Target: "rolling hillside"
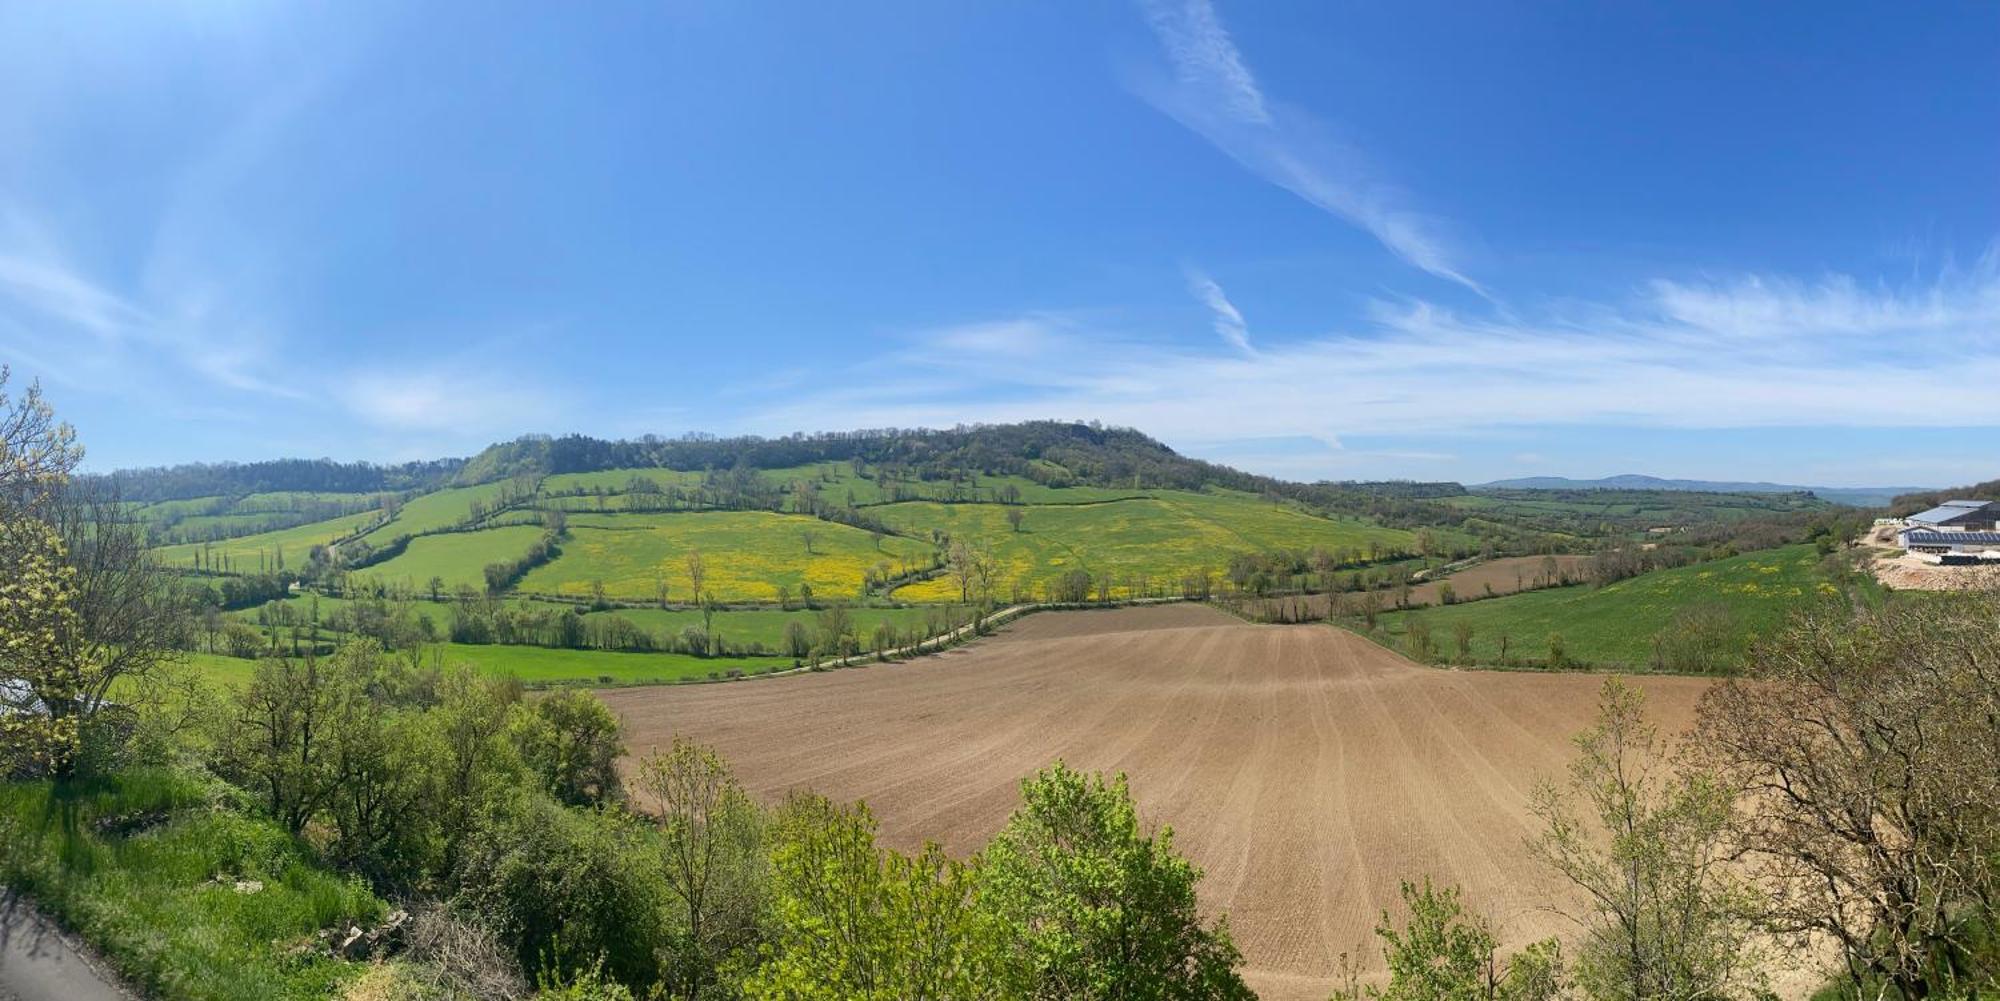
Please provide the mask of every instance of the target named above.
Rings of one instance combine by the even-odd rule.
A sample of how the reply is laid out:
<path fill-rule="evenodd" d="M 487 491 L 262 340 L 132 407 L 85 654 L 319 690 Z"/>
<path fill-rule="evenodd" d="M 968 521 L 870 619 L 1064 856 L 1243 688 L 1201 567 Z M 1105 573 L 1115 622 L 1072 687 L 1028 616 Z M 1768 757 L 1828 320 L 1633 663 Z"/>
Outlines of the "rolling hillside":
<path fill-rule="evenodd" d="M 1399 649 L 1408 649 L 1412 619 L 1428 626 L 1441 657 L 1454 658 L 1457 626 L 1470 627 L 1472 661 L 1490 664 L 1509 659 L 1538 662 L 1550 656 L 1550 636 L 1559 634 L 1567 660 L 1593 666 L 1643 669 L 1655 663 L 1655 640 L 1671 627 L 1711 629 L 1728 652 L 1739 656 L 1751 639 L 1779 628 L 1791 612 L 1840 592 L 1820 571 L 1822 559 L 1811 546 L 1796 545 L 1648 573 L 1600 587 L 1577 585 L 1416 611 L 1383 614 L 1377 638 Z"/>

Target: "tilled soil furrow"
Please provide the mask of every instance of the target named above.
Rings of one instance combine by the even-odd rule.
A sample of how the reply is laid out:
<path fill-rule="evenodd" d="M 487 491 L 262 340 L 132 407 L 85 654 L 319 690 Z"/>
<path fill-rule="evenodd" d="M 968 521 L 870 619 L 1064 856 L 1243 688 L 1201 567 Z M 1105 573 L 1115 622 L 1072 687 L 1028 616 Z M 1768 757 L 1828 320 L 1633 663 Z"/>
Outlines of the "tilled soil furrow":
<path fill-rule="evenodd" d="M 981 847 L 1017 804 L 1019 779 L 1059 756 L 1080 769 L 1126 772 L 1145 821 L 1175 827 L 1177 848 L 1207 871 L 1200 893 L 1207 913 L 1229 912 L 1249 982 L 1267 998 L 1324 998 L 1331 987 L 1339 953 L 1356 950 L 1366 970 L 1381 966 L 1371 932 L 1383 909 L 1397 910 L 1397 882 L 1425 877 L 1463 885 L 1468 905 L 1492 917 L 1510 944 L 1568 931 L 1543 905 L 1563 899 L 1564 887 L 1528 860 L 1523 841 L 1534 829 L 1527 798 L 1537 776 L 1559 774 L 1570 756 L 1569 737 L 1593 717 L 1600 676 L 1451 672 L 1419 667 L 1353 634 L 1322 626 L 1255 627 L 1199 605 L 1031 615 L 972 647 L 898 664 L 735 684 L 615 690 L 604 695 L 632 728 L 628 743 L 639 754 L 678 733 L 717 747 L 757 797 L 774 802 L 796 787 L 870 803 L 887 844 L 907 850 L 932 839 L 961 854 Z M 1683 729 L 1705 685 L 1694 679 L 1643 679 L 1654 718 L 1667 733 Z"/>

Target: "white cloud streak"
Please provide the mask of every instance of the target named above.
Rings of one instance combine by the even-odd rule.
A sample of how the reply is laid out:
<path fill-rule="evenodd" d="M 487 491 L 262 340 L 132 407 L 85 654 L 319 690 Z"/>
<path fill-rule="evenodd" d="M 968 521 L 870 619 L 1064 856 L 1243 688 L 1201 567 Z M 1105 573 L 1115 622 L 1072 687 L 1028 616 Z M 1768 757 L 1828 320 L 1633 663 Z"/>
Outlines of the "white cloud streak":
<path fill-rule="evenodd" d="M 1190 266 L 1185 272 L 1191 292 L 1211 311 L 1213 329 L 1219 337 L 1245 355 L 1254 356 L 1256 352 L 1250 341 L 1247 322 L 1219 284 L 1206 274 Z"/>
<path fill-rule="evenodd" d="M 1501 426 L 1618 426 L 1674 429 L 2000 426 L 2000 269 L 1990 254 L 1975 270 L 1912 288 L 1868 287 L 1841 275 L 1813 281 L 1753 277 L 1721 282 L 1657 282 L 1628 303 L 1571 305 L 1530 320 L 1480 321 L 1425 303 L 1381 306 L 1357 329 L 1262 346 L 1256 353 L 1192 349 L 1096 331 L 1049 316 L 1018 318 L 1002 325 L 1035 331 L 1009 341 L 1032 350 L 985 351 L 946 332 L 930 332 L 890 358 L 868 362 L 862 371 L 905 373 L 893 384 L 856 378 L 857 389 L 808 394 L 750 419 L 751 430 L 777 432 L 821 426 L 830 412 L 854 426 L 913 426 L 1045 418 L 1094 418 L 1139 428 L 1173 441 L 1423 434 L 1479 435 Z"/>
<path fill-rule="evenodd" d="M 1443 222 L 1412 207 L 1408 194 L 1382 178 L 1351 145 L 1337 140 L 1328 126 L 1305 113 L 1272 102 L 1265 96 L 1209 0 L 1148 0 L 1146 17 L 1161 45 L 1172 73 L 1169 80 L 1139 79 L 1131 87 L 1144 100 L 1198 134 L 1260 178 L 1289 191 L 1314 206 L 1362 228 L 1407 263 L 1485 295 L 1485 290 L 1462 271 Z"/>

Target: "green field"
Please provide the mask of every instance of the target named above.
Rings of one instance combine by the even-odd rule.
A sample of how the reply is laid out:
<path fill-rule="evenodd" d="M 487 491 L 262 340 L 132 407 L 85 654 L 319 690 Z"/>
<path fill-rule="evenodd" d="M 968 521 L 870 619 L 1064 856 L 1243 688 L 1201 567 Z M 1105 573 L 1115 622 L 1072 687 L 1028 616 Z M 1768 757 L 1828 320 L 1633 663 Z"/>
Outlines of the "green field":
<path fill-rule="evenodd" d="M 1546 659 L 1550 633 L 1561 634 L 1568 659 L 1594 665 L 1640 669 L 1653 662 L 1653 639 L 1684 610 L 1705 604 L 1720 610 L 1732 643 L 1740 650 L 1751 638 L 1780 628 L 1789 614 L 1838 591 L 1819 571 L 1821 558 L 1810 545 L 1796 545 L 1645 574 L 1598 588 L 1585 585 L 1539 591 L 1412 612 L 1381 615 L 1378 638 L 1401 650 L 1405 646 L 1408 618 L 1419 615 L 1430 626 L 1436 646 L 1447 655 L 1455 652 L 1455 627 L 1462 622 L 1473 628 L 1471 648 L 1475 662 L 1499 662 L 1501 637 L 1509 638 L 1509 658 Z"/>
<path fill-rule="evenodd" d="M 624 685 L 669 683 L 727 676 L 733 671 L 749 676 L 794 667 L 792 659 L 775 657 L 707 658 L 668 653 L 630 653 L 517 646 L 456 644 L 448 643 L 425 648 L 427 659 L 435 653 L 448 663 L 464 663 L 476 666 L 481 672 L 498 677 L 513 677 L 530 684 L 595 684 Z"/>
<path fill-rule="evenodd" d="M 673 683 L 730 675 L 731 671 L 750 676 L 794 667 L 792 659 L 779 657 L 704 658 L 673 653 L 631 653 L 518 646 L 441 643 L 422 646 L 420 654 L 423 663 L 470 664 L 489 676 L 516 678 L 530 685 L 627 685 Z M 257 666 L 254 660 L 198 653 L 187 656 L 200 678 L 215 684 L 238 688 L 249 681 Z"/>
<path fill-rule="evenodd" d="M 871 468 L 866 474 L 858 477 L 847 463 L 821 463 L 809 465 L 765 470 L 760 473 L 768 481 L 787 487 L 804 480 L 823 497 L 841 504 L 864 506 L 895 502 L 895 498 L 994 502 L 1002 489 L 1010 487 L 1019 494 L 1016 503 L 1038 505 L 1096 503 L 1111 500 L 1153 496 L 1159 491 L 1088 486 L 1051 487 L 1020 476 L 991 476 L 978 472 L 957 480 L 942 479 L 890 478 L 885 483 L 880 470 Z"/>
<path fill-rule="evenodd" d="M 874 467 L 858 477 L 848 463 L 824 463 L 759 470 L 756 475 L 764 482 L 787 493 L 795 493 L 801 483 L 835 505 L 860 507 L 914 499 L 994 502 L 1004 489 L 1011 488 L 1018 503 L 1039 505 L 1090 503 L 1155 495 L 1157 491 L 1086 486 L 1051 487 L 1024 477 L 971 474 L 955 480 L 888 477 Z M 545 505 L 576 511 L 621 511 L 632 480 L 639 477 L 661 486 L 689 490 L 703 486 L 709 475 L 703 472 L 652 468 L 630 468 L 552 475 L 541 482 Z"/>
<path fill-rule="evenodd" d="M 267 533 L 340 515 L 376 510 L 385 495 L 370 493 L 337 493 L 302 491 L 279 491 L 253 494 L 237 498 L 214 496 L 127 506 L 127 513 L 148 526 L 157 544 L 168 545 L 207 537 L 224 538 Z"/>
<path fill-rule="evenodd" d="M 510 525 L 471 532 L 452 532 L 423 536 L 411 540 L 402 554 L 383 562 L 355 572 L 355 576 L 407 588 L 412 592 L 425 591 L 432 576 L 441 577 L 447 589 L 455 589 L 464 584 L 484 591 L 486 585 L 483 572 L 487 564 L 512 561 L 522 556 L 543 533 L 542 527 L 531 525 Z"/>
<path fill-rule="evenodd" d="M 931 550 L 928 545 L 892 536 L 883 538 L 879 549 L 866 531 L 805 516 L 757 512 L 728 511 L 662 514 L 580 514 L 571 516 L 561 557 L 529 572 L 519 585 L 521 592 L 587 596 L 599 580 L 609 597 L 643 601 L 656 598 L 658 582 L 665 581 L 671 601 L 692 599 L 686 556 L 699 549 L 706 568 L 705 589 L 722 601 L 775 601 L 781 584 L 797 595 L 801 584 L 809 584 L 817 597 L 829 599 L 858 597 L 864 572 L 884 562 L 894 569 L 906 563 L 927 564 Z M 812 552 L 808 554 L 801 532 L 814 533 Z"/>
<path fill-rule="evenodd" d="M 153 551 L 166 567 L 194 568 L 197 554 L 207 550 L 213 569 L 222 569 L 226 558 L 235 573 L 255 573 L 274 568 L 277 556 L 281 554 L 286 568 L 298 569 L 305 566 L 311 546 L 326 544 L 345 537 L 366 526 L 378 517 L 377 512 L 367 511 L 272 532 L 267 532 L 211 543 L 190 543 L 157 548 Z"/>
<path fill-rule="evenodd" d="M 760 644 L 771 649 L 781 649 L 787 624 L 798 621 L 810 630 L 818 630 L 822 610 L 788 609 L 717 610 L 712 617 L 715 634 L 731 644 Z M 886 621 L 901 631 L 921 631 L 928 622 L 942 627 L 959 624 L 967 614 L 963 608 L 935 605 L 896 608 L 853 607 L 846 610 L 864 647 L 878 624 Z M 587 618 L 622 618 L 661 638 L 703 625 L 703 616 L 697 609 L 613 609 L 587 613 Z M 316 600 L 322 624 L 329 622 L 339 613 L 366 600 L 300 595 L 260 606 L 226 613 L 228 617 L 255 626 L 263 610 L 286 605 L 295 621 L 306 622 Z M 392 609 L 406 607 L 431 621 L 442 637 L 449 632 L 454 602 L 411 601 L 389 603 Z M 502 599 L 509 609 L 571 609 L 575 605 L 519 599 Z"/>
<path fill-rule="evenodd" d="M 634 478 L 644 479 L 662 487 L 692 488 L 701 485 L 705 475 L 699 471 L 687 471 L 657 468 L 631 468 L 551 475 L 543 479 L 539 489 L 546 495 L 559 495 L 579 492 L 592 493 L 600 490 L 608 494 L 624 493 Z"/>
<path fill-rule="evenodd" d="M 1021 531 L 1015 531 L 1007 520 L 1009 505 L 913 502 L 888 505 L 874 510 L 889 524 L 908 534 L 925 535 L 934 527 L 987 548 L 996 562 L 995 587 L 1004 596 L 1018 584 L 1037 591 L 1044 583 L 1074 568 L 1114 578 L 1121 592 L 1134 575 L 1145 575 L 1154 587 L 1177 587 L 1182 574 L 1205 571 L 1220 574 L 1234 553 L 1317 548 L 1365 550 L 1373 542 L 1390 551 L 1415 546 L 1414 533 L 1354 519 L 1329 519 L 1243 494 L 1164 491 L 1155 497 L 1084 505 L 1048 505 L 1023 507 Z M 958 599 L 958 584 L 944 577 L 899 588 L 896 598 L 925 601 Z"/>
<path fill-rule="evenodd" d="M 219 506 L 227 503 L 227 498 L 216 496 L 208 496 L 131 505 L 129 512 L 134 518 L 154 524 L 213 511 Z"/>
<path fill-rule="evenodd" d="M 713 630 L 718 637 L 732 644 L 760 644 L 772 650 L 781 649 L 788 623 L 799 622 L 809 630 L 817 630 L 821 612 L 798 609 L 787 611 L 771 610 L 718 611 L 713 617 Z M 878 624 L 887 622 L 900 631 L 922 630 L 928 619 L 956 624 L 965 617 L 964 610 L 933 606 L 898 608 L 877 608 L 857 607 L 846 610 L 864 647 L 870 646 L 869 639 Z M 589 617 L 616 617 L 630 621 L 657 636 L 676 634 L 690 627 L 700 627 L 703 623 L 701 612 L 694 610 L 617 609 L 591 613 Z"/>
<path fill-rule="evenodd" d="M 506 480 L 476 486 L 445 489 L 414 498 L 403 504 L 389 523 L 371 532 L 361 540 L 372 546 L 383 546 L 398 536 L 417 535 L 452 527 L 467 520 L 475 501 L 491 506 L 511 484 Z"/>

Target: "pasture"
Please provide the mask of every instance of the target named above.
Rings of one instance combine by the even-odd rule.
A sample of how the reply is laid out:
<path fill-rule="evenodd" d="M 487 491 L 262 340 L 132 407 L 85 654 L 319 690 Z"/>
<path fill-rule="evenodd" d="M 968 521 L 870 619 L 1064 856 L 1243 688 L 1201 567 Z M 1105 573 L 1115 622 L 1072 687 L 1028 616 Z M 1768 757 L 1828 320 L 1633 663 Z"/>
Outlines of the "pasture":
<path fill-rule="evenodd" d="M 1318 547 L 1366 551 L 1372 543 L 1386 552 L 1414 548 L 1415 534 L 1359 520 L 1326 518 L 1243 494 L 1167 491 L 1154 497 L 1083 505 L 1045 505 L 1022 508 L 991 504 L 900 503 L 875 509 L 884 521 L 906 534 L 925 535 L 934 528 L 985 547 L 996 564 L 995 587 L 1002 596 L 1018 586 L 1037 592 L 1047 582 L 1073 569 L 1112 577 L 1121 595 L 1134 578 L 1145 575 L 1155 588 L 1176 589 L 1183 574 L 1209 572 L 1220 576 L 1232 554 Z M 894 596 L 915 602 L 959 599 L 958 585 L 946 577 L 900 587 Z M 1022 520 L 1019 532 L 1008 522 L 1009 511 L 1020 511 Z"/>
<path fill-rule="evenodd" d="M 1371 934 L 1382 909 L 1396 905 L 1398 879 L 1421 873 L 1464 886 L 1469 906 L 1491 916 L 1509 946 L 1568 929 L 1541 905 L 1567 899 L 1563 886 L 1528 858 L 1522 843 L 1536 828 L 1527 801 L 1538 777 L 1558 775 L 1569 761 L 1569 737 L 1592 720 L 1600 679 L 1583 675 L 1448 672 L 1423 668 L 1348 633 L 1319 626 L 1255 627 L 1201 605 L 1031 615 L 978 645 L 899 664 L 795 676 L 757 684 L 618 690 L 603 694 L 630 726 L 627 746 L 641 750 L 683 736 L 715 746 L 759 799 L 775 803 L 794 788 L 869 802 L 887 842 L 906 851 L 934 839 L 958 855 L 979 849 L 1017 805 L 1017 780 L 1058 758 L 1080 769 L 1127 773 L 1144 820 L 1173 827 L 1176 847 L 1207 871 L 1199 890 L 1205 911 L 1228 914 L 1251 984 L 1265 999 L 1324 999 L 1336 982 L 1338 956 L 1350 952 L 1372 972 L 1382 965 Z M 1667 730 L 1684 725 L 1706 682 L 1687 678 L 1646 678 L 1652 714 Z"/>
<path fill-rule="evenodd" d="M 513 678 L 532 686 L 612 686 L 670 684 L 763 674 L 795 667 L 793 660 L 776 657 L 706 658 L 670 653 L 632 653 L 519 646 L 440 643 L 422 646 L 416 653 L 422 664 L 468 664 L 490 677 Z M 254 660 L 202 653 L 187 654 L 189 664 L 204 683 L 239 688 L 250 680 L 257 666 Z"/>
<path fill-rule="evenodd" d="M 485 592 L 484 567 L 491 563 L 512 561 L 522 556 L 544 532 L 538 525 L 509 525 L 469 532 L 450 532 L 413 538 L 402 553 L 381 563 L 355 571 L 354 576 L 405 588 L 412 593 L 424 592 L 432 576 L 441 577 L 447 590 L 470 586 Z"/>
<path fill-rule="evenodd" d="M 782 609 L 720 610 L 711 617 L 715 636 L 732 644 L 760 644 L 772 650 L 781 650 L 787 626 L 796 622 L 815 634 L 821 625 L 822 612 L 802 609 Z M 941 606 L 889 608 L 853 607 L 845 610 L 864 649 L 871 646 L 870 637 L 878 625 L 885 623 L 900 631 L 921 631 L 928 621 L 943 632 L 969 619 L 966 609 Z M 703 626 L 703 615 L 695 609 L 616 609 L 590 613 L 588 617 L 613 617 L 625 619 L 660 637 Z"/>
<path fill-rule="evenodd" d="M 491 508 L 513 484 L 504 480 L 475 486 L 444 489 L 421 495 L 402 504 L 390 521 L 362 538 L 368 545 L 379 547 L 400 536 L 417 535 L 452 527 L 468 520 L 476 503 Z"/>
<path fill-rule="evenodd" d="M 760 472 L 766 480 L 786 488 L 804 481 L 822 496 L 852 506 L 867 506 L 914 500 L 931 500 L 955 502 L 999 502 L 1004 492 L 1014 503 L 1032 505 L 1082 504 L 1158 495 L 1157 490 L 1095 486 L 1050 486 L 1022 476 L 997 476 L 974 472 L 955 479 L 928 479 L 892 475 L 876 466 L 857 476 L 848 463 L 823 463 L 772 469 Z"/>
<path fill-rule="evenodd" d="M 756 511 L 722 511 L 662 514 L 579 514 L 569 517 L 569 534 L 559 558 L 529 572 L 519 585 L 520 592 L 587 597 L 598 581 L 612 598 L 642 601 L 653 600 L 664 583 L 671 601 L 694 601 L 686 557 L 699 550 L 706 572 L 704 588 L 720 601 L 776 601 L 781 586 L 796 596 L 806 584 L 817 597 L 830 600 L 859 597 L 864 574 L 884 564 L 892 571 L 929 564 L 931 546 L 890 535 L 876 541 L 867 531 L 806 516 Z"/>
<path fill-rule="evenodd" d="M 305 565 L 311 548 L 316 545 L 325 545 L 353 534 L 379 518 L 379 512 L 365 511 L 280 530 L 260 533 L 209 543 L 188 543 L 155 548 L 153 552 L 164 566 L 179 568 L 195 568 L 198 556 L 208 566 L 219 570 L 227 566 L 235 573 L 256 573 L 276 569 L 281 556 L 284 567 L 296 569 Z"/>
<path fill-rule="evenodd" d="M 1780 628 L 1789 614 L 1838 591 L 1819 571 L 1821 559 L 1810 545 L 1796 545 L 1643 574 L 1601 587 L 1585 585 L 1537 591 L 1414 612 L 1390 612 L 1379 619 L 1385 643 L 1403 643 L 1410 616 L 1422 616 L 1443 648 L 1452 647 L 1457 624 L 1469 625 L 1474 662 L 1499 662 L 1503 636 L 1511 658 L 1547 658 L 1550 634 L 1560 634 L 1567 659 L 1596 665 L 1640 670 L 1652 662 L 1654 637 L 1692 609 L 1711 609 L 1728 643 L 1739 652 L 1751 638 Z"/>

